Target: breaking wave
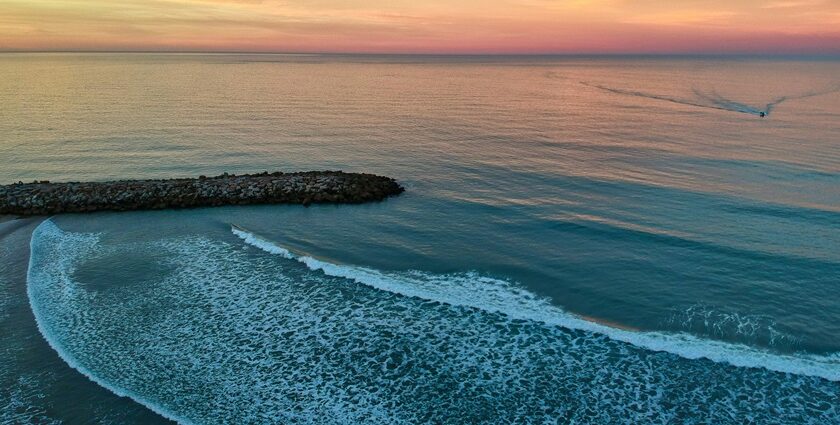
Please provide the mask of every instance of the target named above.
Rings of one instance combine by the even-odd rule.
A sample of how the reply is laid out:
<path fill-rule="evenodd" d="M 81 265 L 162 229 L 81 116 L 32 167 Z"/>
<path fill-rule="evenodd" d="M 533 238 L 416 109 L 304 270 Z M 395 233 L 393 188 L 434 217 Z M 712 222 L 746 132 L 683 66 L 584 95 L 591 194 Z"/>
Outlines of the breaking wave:
<path fill-rule="evenodd" d="M 299 261 L 314 271 L 321 271 L 329 276 L 344 278 L 379 289 L 406 296 L 458 306 L 469 307 L 495 313 L 502 313 L 512 318 L 536 321 L 575 330 L 581 330 L 605 335 L 613 339 L 647 349 L 672 353 L 688 359 L 704 358 L 717 362 L 742 367 L 762 367 L 773 371 L 819 377 L 834 381 L 840 381 L 840 356 L 792 355 L 777 354 L 743 345 L 699 338 L 690 334 L 668 334 L 656 332 L 638 332 L 608 326 L 580 318 L 521 288 L 510 282 L 470 273 L 451 275 L 437 275 L 416 271 L 389 273 L 362 267 L 335 264 L 304 255 L 295 255 L 290 251 L 242 228 L 232 227 L 232 232 L 248 243 L 267 252 Z"/>
<path fill-rule="evenodd" d="M 32 311 L 39 331 L 52 349 L 59 355 L 63 361 L 89 379 L 104 388 L 121 397 L 128 397 L 145 406 L 159 415 L 182 424 L 193 423 L 172 411 L 121 385 L 115 380 L 107 380 L 91 369 L 61 342 L 61 337 L 56 334 L 57 330 L 48 321 L 55 318 L 39 300 L 41 287 L 37 283 L 46 277 L 43 273 L 49 271 L 40 269 L 38 260 L 46 247 L 42 244 L 57 240 L 53 238 L 60 238 L 59 248 L 75 248 L 69 252 L 56 252 L 55 265 L 65 272 L 59 275 L 47 275 L 57 279 L 54 283 L 58 285 L 65 298 L 71 300 L 84 295 L 68 275 L 74 270 L 74 256 L 87 256 L 98 246 L 99 234 L 74 234 L 63 231 L 48 218 L 33 232 L 30 248 L 30 262 L 27 274 L 27 293 Z"/>
<path fill-rule="evenodd" d="M 187 235 L 149 242 L 107 242 L 100 235 L 67 232 L 47 220 L 34 231 L 27 289 L 40 332 L 66 362 L 99 384 L 182 423 L 568 423 L 741 423 L 744 417 L 759 423 L 831 423 L 840 420 L 836 399 L 836 383 L 815 377 L 728 366 L 701 359 L 689 361 L 667 352 L 638 348 L 642 344 L 679 351 L 719 345 L 687 336 L 624 332 L 576 318 L 510 282 L 470 273 L 442 274 L 384 271 L 341 265 L 294 252 L 238 227 L 232 230 L 248 244 Z M 761 358 L 800 372 L 818 372 L 836 379 L 827 365 L 769 355 Z M 161 271 L 154 278 L 133 283 L 124 273 L 128 263 Z M 757 363 L 748 348 L 734 347 L 731 352 Z"/>
<path fill-rule="evenodd" d="M 666 325 L 690 332 L 694 334 L 719 339 L 747 341 L 751 344 L 759 344 L 771 347 L 797 347 L 801 345 L 801 339 L 797 337 L 791 332 L 781 329 L 780 325 L 771 317 L 763 315 L 746 314 L 721 310 L 707 305 L 697 304 L 680 311 L 675 312 L 664 321 Z"/>

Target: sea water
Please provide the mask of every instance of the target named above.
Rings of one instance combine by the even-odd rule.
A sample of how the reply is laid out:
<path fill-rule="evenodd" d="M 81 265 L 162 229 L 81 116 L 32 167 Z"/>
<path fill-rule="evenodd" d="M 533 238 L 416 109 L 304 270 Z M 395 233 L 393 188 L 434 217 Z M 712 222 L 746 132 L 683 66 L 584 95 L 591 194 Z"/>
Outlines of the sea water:
<path fill-rule="evenodd" d="M 0 131 L 0 179 L 72 181 L 318 169 L 372 172 L 397 178 L 408 190 L 399 197 L 368 205 L 264 206 L 60 216 L 33 225 L 28 263 L 19 259 L 27 241 L 2 240 L 5 269 L 0 270 L 3 341 L 0 405 L 3 420 L 140 423 L 167 418 L 185 423 L 840 423 L 840 60 L 751 58 L 322 56 L 298 55 L 7 54 L 0 56 Z"/>

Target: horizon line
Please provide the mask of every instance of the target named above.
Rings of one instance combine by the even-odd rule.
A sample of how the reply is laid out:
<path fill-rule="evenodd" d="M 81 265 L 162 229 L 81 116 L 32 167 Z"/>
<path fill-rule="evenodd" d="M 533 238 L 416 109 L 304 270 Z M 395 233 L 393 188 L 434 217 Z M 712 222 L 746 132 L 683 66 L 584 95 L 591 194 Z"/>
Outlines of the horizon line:
<path fill-rule="evenodd" d="M 465 52 L 461 53 L 449 52 L 365 52 L 291 51 L 205 50 L 139 50 L 127 49 L 123 50 L 91 49 L 0 49 L 0 54 L 41 53 L 137 54 L 232 54 L 308 56 L 447 56 L 456 57 L 460 56 L 487 57 L 537 57 L 541 56 L 570 57 L 578 56 L 601 57 L 641 56 L 658 57 L 674 56 L 695 57 L 807 57 L 814 58 L 840 58 L 840 52 L 822 53 L 742 52 L 635 52 L 491 52 Z"/>

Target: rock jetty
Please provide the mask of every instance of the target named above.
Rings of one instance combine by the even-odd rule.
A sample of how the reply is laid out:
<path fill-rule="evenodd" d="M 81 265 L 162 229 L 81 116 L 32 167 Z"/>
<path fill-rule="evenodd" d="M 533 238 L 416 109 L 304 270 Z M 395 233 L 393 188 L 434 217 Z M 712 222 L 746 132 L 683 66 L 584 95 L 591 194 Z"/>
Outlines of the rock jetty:
<path fill-rule="evenodd" d="M 315 171 L 290 173 L 279 172 L 244 175 L 223 174 L 219 176 L 161 180 L 130 180 L 103 182 L 82 182 L 54 183 L 43 181 L 5 185 L 0 186 L 0 215 L 5 214 L 24 216 L 101 211 L 118 211 L 256 204 L 300 204 L 307 206 L 313 203 L 357 203 L 377 201 L 402 193 L 404 189 L 393 179 L 377 175 L 336 171 Z"/>

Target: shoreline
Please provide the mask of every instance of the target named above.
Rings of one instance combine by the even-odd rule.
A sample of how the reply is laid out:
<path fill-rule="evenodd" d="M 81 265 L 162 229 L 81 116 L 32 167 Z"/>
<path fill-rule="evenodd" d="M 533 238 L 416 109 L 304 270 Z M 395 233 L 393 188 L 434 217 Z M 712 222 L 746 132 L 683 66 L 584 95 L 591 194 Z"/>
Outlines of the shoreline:
<path fill-rule="evenodd" d="M 27 275 L 30 258 L 32 233 L 47 217 L 20 217 L 0 215 L 0 267 L 0 304 L 5 310 L 0 312 L 0 329 L 8 333 L 0 337 L 0 342 L 9 346 L 10 350 L 0 354 L 0 360 L 9 368 L 5 377 L 13 379 L 5 383 L 15 385 L 14 389 L 21 392 L 21 401 L 28 404 L 27 418 L 36 422 L 72 422 L 81 417 L 91 417 L 99 414 L 99 406 L 107 403 L 112 411 L 128 412 L 141 423 L 156 424 L 173 424 L 174 422 L 129 398 L 119 396 L 86 377 L 61 358 L 39 331 L 27 293 Z M 70 410 L 65 407 L 56 408 L 41 402 L 45 397 L 56 398 L 67 389 L 72 388 L 85 394 Z M 31 359 L 52 373 L 46 375 L 35 373 L 27 363 Z M 35 386 L 36 393 L 26 392 L 26 384 L 18 384 L 24 382 Z M 6 400 L 0 394 L 0 403 Z"/>
<path fill-rule="evenodd" d="M 306 206 L 315 203 L 353 204 L 380 201 L 403 192 L 404 188 L 392 178 L 365 173 L 345 173 L 341 171 L 310 171 L 290 173 L 279 172 L 242 175 L 238 176 L 225 173 L 220 176 L 158 180 L 125 180 L 102 182 L 77 182 L 55 183 L 47 181 L 21 182 L 0 186 L 0 217 L 12 215 L 30 216 L 101 211 L 122 211 L 204 207 L 230 205 L 276 204 L 299 204 Z"/>

